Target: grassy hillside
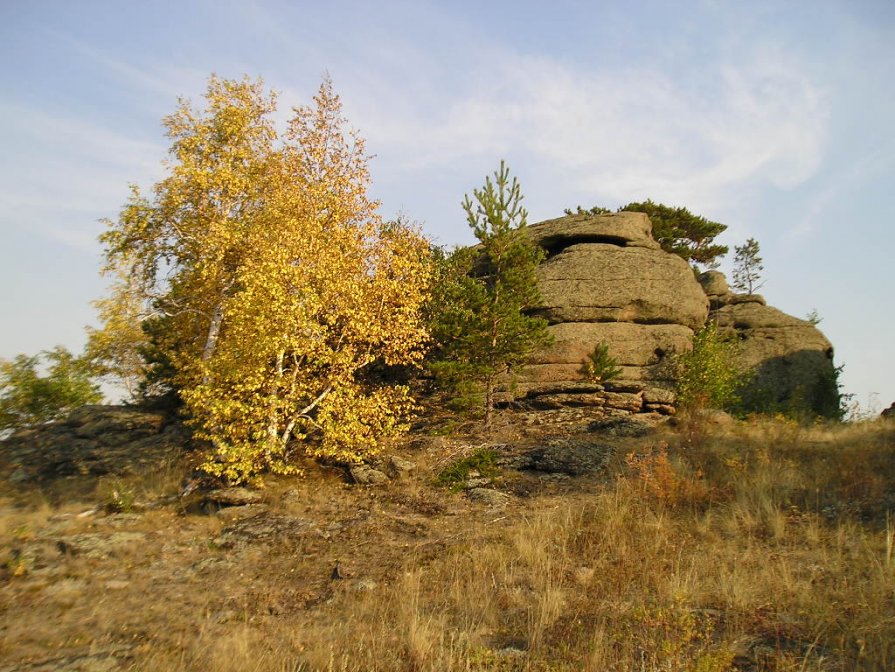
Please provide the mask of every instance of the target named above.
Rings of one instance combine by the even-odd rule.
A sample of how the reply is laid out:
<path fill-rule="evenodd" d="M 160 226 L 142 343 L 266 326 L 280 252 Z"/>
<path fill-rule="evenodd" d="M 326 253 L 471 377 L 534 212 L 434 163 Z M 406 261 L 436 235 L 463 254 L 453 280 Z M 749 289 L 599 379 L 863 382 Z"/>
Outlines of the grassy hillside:
<path fill-rule="evenodd" d="M 4 567 L 0 590 L 0 670 L 265 670 L 895 670 L 895 422 L 806 428 L 777 419 L 663 428 L 635 437 L 589 428 L 587 416 L 507 415 L 497 438 L 422 429 L 393 451 L 417 465 L 408 477 L 371 487 L 350 484 L 337 468 L 309 465 L 305 478 L 269 480 L 258 504 L 217 510 L 190 499 L 145 506 L 179 489 L 183 462 L 144 477 L 100 479 L 86 497 L 83 483 L 55 484 L 51 490 L 22 489 L 3 498 L 0 527 Z M 586 468 L 550 467 L 542 447 L 580 452 Z"/>

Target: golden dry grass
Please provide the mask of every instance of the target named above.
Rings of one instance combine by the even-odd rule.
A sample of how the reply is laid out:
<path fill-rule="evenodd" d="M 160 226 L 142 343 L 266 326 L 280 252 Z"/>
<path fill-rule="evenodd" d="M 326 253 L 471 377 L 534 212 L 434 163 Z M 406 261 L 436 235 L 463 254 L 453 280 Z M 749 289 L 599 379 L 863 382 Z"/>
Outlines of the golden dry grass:
<path fill-rule="evenodd" d="M 612 474 L 540 485 L 529 498 L 515 498 L 505 511 L 488 511 L 431 484 L 429 475 L 376 490 L 346 486 L 327 470 L 300 481 L 276 481 L 267 488 L 271 514 L 313 520 L 315 533 L 232 548 L 216 545 L 224 523 L 216 517 L 187 514 L 174 507 L 132 515 L 76 517 L 90 502 L 56 508 L 37 498 L 23 504 L 7 502 L 0 520 L 6 575 L 0 586 L 0 670 L 91 655 L 111 660 L 122 670 L 284 671 L 499 670 L 699 670 L 895 670 L 895 431 L 890 424 L 802 427 L 785 421 L 758 419 L 705 433 L 696 443 L 672 432 L 620 445 Z M 106 554 L 52 555 L 55 540 L 119 534 Z M 12 551 L 33 553 L 16 576 Z M 346 579 L 329 579 L 334 561 L 341 560 Z M 438 456 L 415 454 L 415 459 L 435 462 Z"/>

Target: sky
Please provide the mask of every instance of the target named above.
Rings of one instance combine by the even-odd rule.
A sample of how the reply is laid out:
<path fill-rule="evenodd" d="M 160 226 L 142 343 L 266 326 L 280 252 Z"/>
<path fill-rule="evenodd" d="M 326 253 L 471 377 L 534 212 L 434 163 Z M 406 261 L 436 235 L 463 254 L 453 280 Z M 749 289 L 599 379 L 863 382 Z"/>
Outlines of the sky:
<path fill-rule="evenodd" d="M 580 205 L 612 207 L 647 199 L 683 207 L 729 226 L 718 241 L 732 247 L 757 238 L 765 267 L 762 293 L 771 305 L 800 318 L 816 309 L 822 331 L 833 342 L 845 389 L 867 410 L 895 402 L 893 285 L 895 142 L 895 4 L 889 0 L 695 1 L 460 1 L 356 2 L 169 0 L 0 0 L 0 284 L 0 358 L 62 345 L 79 352 L 106 284 L 100 276 L 102 219 L 115 219 L 133 182 L 146 190 L 164 176 L 168 144 L 160 121 L 185 97 L 200 104 L 209 75 L 259 77 L 279 94 L 278 120 L 284 124 L 292 106 L 308 104 L 326 74 L 342 98 L 345 114 L 371 152 L 372 190 L 385 217 L 405 214 L 441 245 L 473 242 L 460 202 L 505 160 L 521 183 L 531 224 Z M 732 253 L 720 269 L 730 272 Z"/>

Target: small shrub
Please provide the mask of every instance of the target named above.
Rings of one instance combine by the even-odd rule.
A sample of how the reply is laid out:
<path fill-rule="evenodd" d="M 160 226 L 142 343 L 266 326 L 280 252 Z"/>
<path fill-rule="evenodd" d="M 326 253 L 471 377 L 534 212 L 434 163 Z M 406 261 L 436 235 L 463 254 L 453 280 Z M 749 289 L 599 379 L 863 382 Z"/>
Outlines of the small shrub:
<path fill-rule="evenodd" d="M 617 379 L 623 371 L 619 368 L 617 360 L 610 355 L 607 343 L 599 343 L 589 355 L 582 367 L 581 372 L 589 382 L 601 384 L 607 382 Z"/>
<path fill-rule="evenodd" d="M 563 209 L 566 216 L 581 215 L 587 215 L 596 216 L 614 213 L 611 209 L 600 206 L 596 206 L 586 209 L 579 205 L 574 211 L 570 208 Z"/>
<path fill-rule="evenodd" d="M 692 351 L 675 355 L 674 365 L 677 382 L 678 400 L 682 407 L 691 411 L 697 411 L 708 408 L 727 409 L 735 404 L 744 379 L 743 373 L 736 360 L 736 344 L 721 333 L 715 323 L 711 322 L 694 335 Z"/>
<path fill-rule="evenodd" d="M 664 505 L 674 507 L 683 504 L 703 505 L 710 502 L 712 494 L 711 489 L 703 477 L 701 470 L 690 472 L 682 466 L 674 465 L 668 455 L 666 442 L 660 442 L 656 448 L 645 454 L 629 453 L 626 457 L 626 464 L 631 471 L 636 482 L 640 484 L 645 494 L 650 498 Z"/>
<path fill-rule="evenodd" d="M 136 494 L 134 488 L 129 484 L 118 478 L 113 478 L 102 485 L 101 492 L 104 507 L 108 513 L 129 513 L 133 511 L 136 499 Z"/>
<path fill-rule="evenodd" d="M 695 612 L 678 600 L 669 605 L 642 606 L 635 609 L 623 623 L 627 643 L 634 646 L 643 664 L 643 669 L 678 670 L 692 670 L 698 672 L 721 672 L 732 669 L 734 654 L 727 644 L 717 642 L 715 635 L 716 624 L 708 615 Z"/>
<path fill-rule="evenodd" d="M 17 548 L 12 548 L 5 563 L 5 568 L 7 576 L 14 578 L 18 578 L 26 576 L 32 572 L 33 566 L 33 558 L 28 554 Z"/>
<path fill-rule="evenodd" d="M 472 472 L 477 472 L 483 477 L 492 477 L 498 473 L 497 452 L 489 448 L 480 448 L 470 455 L 454 462 L 442 470 L 435 479 L 436 485 L 454 488 L 466 481 Z"/>

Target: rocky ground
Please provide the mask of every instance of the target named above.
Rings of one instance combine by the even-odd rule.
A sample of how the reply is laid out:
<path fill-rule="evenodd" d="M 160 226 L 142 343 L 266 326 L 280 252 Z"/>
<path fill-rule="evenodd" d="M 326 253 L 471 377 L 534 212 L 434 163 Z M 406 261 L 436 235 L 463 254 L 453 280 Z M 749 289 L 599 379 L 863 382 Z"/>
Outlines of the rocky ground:
<path fill-rule="evenodd" d="M 581 409 L 513 415 L 494 440 L 416 434 L 374 463 L 348 469 L 308 464 L 302 479 L 269 479 L 263 489 L 195 490 L 189 488 L 190 455 L 183 452 L 185 430 L 162 415 L 112 407 L 91 407 L 76 412 L 64 422 L 42 431 L 21 432 L 3 443 L 0 472 L 11 488 L 0 513 L 5 526 L 0 607 L 0 672 L 49 670 L 96 671 L 126 669 L 150 650 L 177 650 L 184 635 L 201 629 L 224 630 L 249 622 L 262 629 L 312 619 L 336 599 L 375 592 L 398 582 L 410 556 L 418 564 L 518 520 L 532 500 L 558 497 L 606 477 L 608 466 L 630 442 L 652 431 L 660 416 L 636 419 L 598 417 Z M 494 454 L 497 468 L 491 476 L 472 469 L 458 481 L 439 487 L 432 482 L 446 466 L 485 450 Z"/>
<path fill-rule="evenodd" d="M 267 478 L 263 488 L 210 490 L 194 480 L 184 430 L 164 415 L 97 406 L 40 433 L 21 433 L 0 444 L 0 476 L 7 486 L 0 507 L 0 672 L 151 670 L 626 670 L 637 664 L 644 670 L 882 670 L 895 660 L 895 562 L 884 510 L 895 498 L 892 426 L 857 430 L 803 430 L 791 423 L 736 425 L 726 416 L 710 417 L 702 430 L 728 436 L 718 448 L 687 448 L 666 415 L 609 416 L 583 408 L 501 413 L 494 433 L 486 437 L 455 421 L 427 422 L 372 463 L 351 469 L 308 463 L 301 478 Z"/>

